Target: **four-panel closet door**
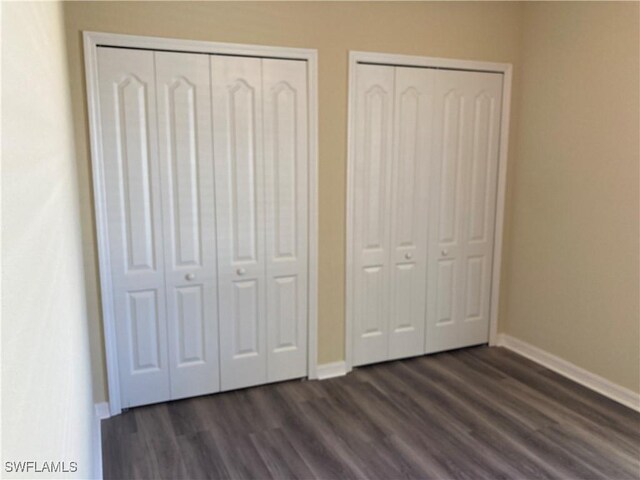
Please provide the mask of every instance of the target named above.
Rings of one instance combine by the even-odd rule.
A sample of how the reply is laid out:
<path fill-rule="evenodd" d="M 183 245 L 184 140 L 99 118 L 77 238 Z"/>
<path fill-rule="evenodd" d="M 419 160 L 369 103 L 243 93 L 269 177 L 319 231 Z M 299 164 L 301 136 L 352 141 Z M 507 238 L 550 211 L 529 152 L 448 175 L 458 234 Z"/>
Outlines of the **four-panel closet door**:
<path fill-rule="evenodd" d="M 484 343 L 488 341 L 491 275 L 492 271 L 502 84 L 502 74 L 382 65 L 357 64 L 355 86 L 353 232 L 351 248 L 353 263 L 353 365 L 360 365 Z"/>
<path fill-rule="evenodd" d="M 306 62 L 108 48 L 98 50 L 101 125 L 108 221 L 108 241 L 115 314 L 121 398 L 123 408 L 304 376 L 307 372 L 307 86 Z"/>

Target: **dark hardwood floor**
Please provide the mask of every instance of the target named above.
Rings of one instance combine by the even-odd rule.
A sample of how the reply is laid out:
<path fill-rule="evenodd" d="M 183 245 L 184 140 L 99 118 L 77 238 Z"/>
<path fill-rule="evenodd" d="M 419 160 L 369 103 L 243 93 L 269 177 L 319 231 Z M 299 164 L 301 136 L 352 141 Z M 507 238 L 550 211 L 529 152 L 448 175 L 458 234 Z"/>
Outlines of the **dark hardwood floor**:
<path fill-rule="evenodd" d="M 103 422 L 103 448 L 104 478 L 134 478 L 337 479 L 401 479 L 405 478 L 516 479 L 558 478 L 569 479 L 640 479 L 640 415 L 503 348 L 478 347 L 360 368 L 345 377 L 321 381 L 294 381 L 138 408 Z"/>

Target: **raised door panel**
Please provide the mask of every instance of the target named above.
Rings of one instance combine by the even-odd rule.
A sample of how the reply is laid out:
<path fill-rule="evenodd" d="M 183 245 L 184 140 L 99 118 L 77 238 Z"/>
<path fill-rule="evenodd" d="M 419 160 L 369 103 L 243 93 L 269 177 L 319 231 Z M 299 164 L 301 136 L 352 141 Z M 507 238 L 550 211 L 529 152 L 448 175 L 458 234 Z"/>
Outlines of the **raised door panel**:
<path fill-rule="evenodd" d="M 160 352 L 162 348 L 158 332 L 158 299 L 157 290 L 150 289 L 138 291 L 130 291 L 126 293 L 128 299 L 127 306 L 127 314 L 129 326 L 131 330 L 130 335 L 131 344 L 130 349 L 132 353 L 131 358 L 130 371 L 135 375 L 142 374 L 148 371 L 157 371 L 161 367 Z"/>
<path fill-rule="evenodd" d="M 253 358 L 261 354 L 260 341 L 260 301 L 259 282 L 255 280 L 247 280 L 233 282 L 233 304 L 235 316 L 233 324 L 232 347 L 233 347 L 232 354 L 234 359 L 249 358 Z"/>
<path fill-rule="evenodd" d="M 167 400 L 170 396 L 169 367 L 168 363 L 164 281 L 164 259 L 157 140 L 153 52 L 100 48 L 98 54 L 100 109 L 103 138 L 102 142 L 107 200 L 108 229 L 116 327 L 122 407 L 128 407 Z"/>
<path fill-rule="evenodd" d="M 205 365 L 210 355 L 206 350 L 205 344 L 206 338 L 214 332 L 207 332 L 205 317 L 206 313 L 204 302 L 204 294 L 202 285 L 175 287 L 175 335 L 176 344 L 175 355 L 175 369 Z M 216 369 L 212 374 L 218 374 Z M 176 375 L 171 375 L 173 381 Z"/>
<path fill-rule="evenodd" d="M 394 67 L 358 64 L 356 72 L 355 140 L 354 231 L 352 248 L 354 276 L 353 345 L 353 364 L 360 365 L 386 360 L 388 356 L 389 336 L 389 268 L 390 245 L 391 185 L 393 146 L 392 142 L 394 91 Z"/>
<path fill-rule="evenodd" d="M 121 201 L 123 208 L 125 235 L 125 273 L 152 271 L 156 268 L 156 255 L 154 243 L 151 182 L 148 130 L 147 106 L 148 84 L 133 75 L 128 75 L 115 86 L 116 128 L 116 140 L 122 172 Z"/>
<path fill-rule="evenodd" d="M 383 267 L 377 265 L 363 268 L 360 281 L 362 290 L 362 321 L 360 326 L 362 339 L 375 339 L 379 337 L 386 336 L 387 330 L 386 318 L 380 310 L 380 306 L 389 294 L 386 290 L 387 284 Z M 386 350 L 384 356 L 380 353 L 381 358 L 386 358 Z"/>
<path fill-rule="evenodd" d="M 267 382 L 266 296 L 264 227 L 265 223 L 264 170 L 262 95 L 262 59 L 212 55 L 211 60 L 214 159 L 215 163 L 216 211 L 218 235 L 218 280 L 220 323 L 220 353 L 221 389 L 226 390 Z"/>
<path fill-rule="evenodd" d="M 211 136 L 211 100 L 208 56 L 195 54 L 155 52 L 159 139 L 159 154 L 161 170 L 164 223 L 168 340 L 172 399 L 211 393 L 219 390 L 216 249 L 214 194 L 213 159 Z"/>
<path fill-rule="evenodd" d="M 433 109 L 434 70 L 418 68 L 395 67 L 395 95 L 393 149 L 393 163 L 391 220 L 391 245 L 389 343 L 389 359 L 418 355 L 424 352 L 426 294 L 427 233 L 429 218 L 428 206 L 431 121 Z"/>
<path fill-rule="evenodd" d="M 297 275 L 277 277 L 272 280 L 272 287 L 269 292 L 269 313 L 271 322 L 269 326 L 269 343 L 270 353 L 277 358 L 277 355 L 305 350 L 305 340 L 300 331 L 302 326 L 300 321 L 301 311 L 299 304 L 299 284 Z M 297 362 L 290 367 L 299 370 L 299 376 L 305 376 L 306 358 L 296 358 Z M 277 377 L 278 373 L 273 361 L 269 361 L 269 368 L 275 370 L 270 378 Z"/>
<path fill-rule="evenodd" d="M 264 122 L 265 214 L 266 258 L 268 382 L 307 376 L 307 318 L 308 254 L 308 118 L 307 65 L 305 61 L 262 59 Z"/>
<path fill-rule="evenodd" d="M 438 159 L 435 166 L 432 182 L 431 208 L 437 218 L 430 234 L 429 247 L 428 304 L 426 346 L 427 353 L 488 342 L 490 280 L 492 259 L 497 173 L 499 130 L 499 107 L 501 100 L 502 76 L 497 74 L 455 71 L 438 71 L 436 82 L 436 110 L 434 124 L 434 159 Z"/>

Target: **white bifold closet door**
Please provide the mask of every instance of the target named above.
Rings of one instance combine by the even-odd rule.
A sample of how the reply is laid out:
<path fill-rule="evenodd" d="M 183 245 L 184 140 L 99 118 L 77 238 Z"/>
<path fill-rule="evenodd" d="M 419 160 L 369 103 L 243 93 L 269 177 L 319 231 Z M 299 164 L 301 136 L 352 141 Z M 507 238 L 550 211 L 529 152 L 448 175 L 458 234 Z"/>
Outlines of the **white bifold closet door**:
<path fill-rule="evenodd" d="M 490 291 L 493 255 L 502 82 L 502 74 L 365 64 L 356 66 L 354 131 L 354 190 L 352 252 L 353 310 L 353 365 L 360 365 L 484 343 L 488 341 Z"/>
<path fill-rule="evenodd" d="M 206 56 L 108 48 L 100 48 L 98 52 L 103 155 L 105 165 L 110 263 L 114 296 L 119 369 L 123 408 L 211 392 L 219 390 L 215 256 L 215 236 L 209 76 L 209 62 Z"/>
<path fill-rule="evenodd" d="M 282 60 L 150 51 L 101 47 L 98 51 L 99 86 L 108 233 L 111 285 L 113 292 L 122 408 L 307 376 L 308 200 L 308 146 L 307 67 L 304 61 Z"/>
<path fill-rule="evenodd" d="M 355 190 L 353 250 L 354 266 L 354 307 L 353 364 L 360 365 L 424 353 L 425 309 L 426 292 L 428 174 L 430 129 L 433 97 L 434 71 L 425 69 L 360 64 L 357 68 L 355 154 Z"/>
<path fill-rule="evenodd" d="M 500 116 L 502 99 L 502 74 L 461 71 L 442 70 L 437 73 L 434 126 L 434 140 L 430 211 L 432 216 L 429 239 L 428 311 L 427 318 L 426 353 L 486 343 L 488 339 L 497 187 L 497 174 L 499 151 Z"/>
<path fill-rule="evenodd" d="M 306 64 L 300 61 L 212 56 L 212 79 L 216 184 L 216 208 L 218 221 L 221 386 L 224 390 L 305 376 L 307 371 L 307 165 L 308 161 L 307 124 Z"/>

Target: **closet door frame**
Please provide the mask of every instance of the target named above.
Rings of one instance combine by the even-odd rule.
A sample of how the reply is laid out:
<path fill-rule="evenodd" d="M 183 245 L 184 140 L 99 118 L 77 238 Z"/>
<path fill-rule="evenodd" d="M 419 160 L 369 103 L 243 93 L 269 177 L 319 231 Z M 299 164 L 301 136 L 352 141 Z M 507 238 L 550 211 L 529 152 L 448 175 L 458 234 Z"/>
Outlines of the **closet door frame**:
<path fill-rule="evenodd" d="M 491 285 L 489 331 L 489 345 L 493 346 L 498 344 L 497 324 L 499 305 L 503 234 L 507 170 L 508 146 L 512 80 L 512 64 L 406 55 L 356 51 L 349 51 L 348 132 L 346 229 L 347 233 L 346 237 L 345 320 L 345 360 L 344 373 L 351 371 L 353 366 L 354 283 L 355 277 L 355 254 L 352 250 L 355 232 L 355 186 L 356 134 L 357 128 L 355 115 L 357 95 L 356 74 L 358 64 L 386 65 L 393 67 L 415 67 L 497 73 L 503 74 L 503 86 L 499 149 L 497 195 Z"/>
<path fill-rule="evenodd" d="M 98 50 L 99 46 L 169 51 L 213 55 L 217 54 L 304 61 L 307 65 L 308 111 L 308 146 L 309 152 L 308 181 L 308 332 L 307 375 L 309 379 L 317 379 L 317 286 L 318 214 L 317 160 L 318 156 L 317 136 L 318 122 L 317 91 L 317 50 L 296 48 L 235 44 L 84 31 L 83 35 L 86 84 L 95 213 L 103 326 L 107 369 L 109 414 L 114 416 L 122 412 L 116 334 L 116 328 L 113 289 L 111 283 L 107 211 L 107 195 L 102 143 L 102 129 L 100 115 L 98 63 Z M 102 412 L 102 417 L 109 416 Z"/>

